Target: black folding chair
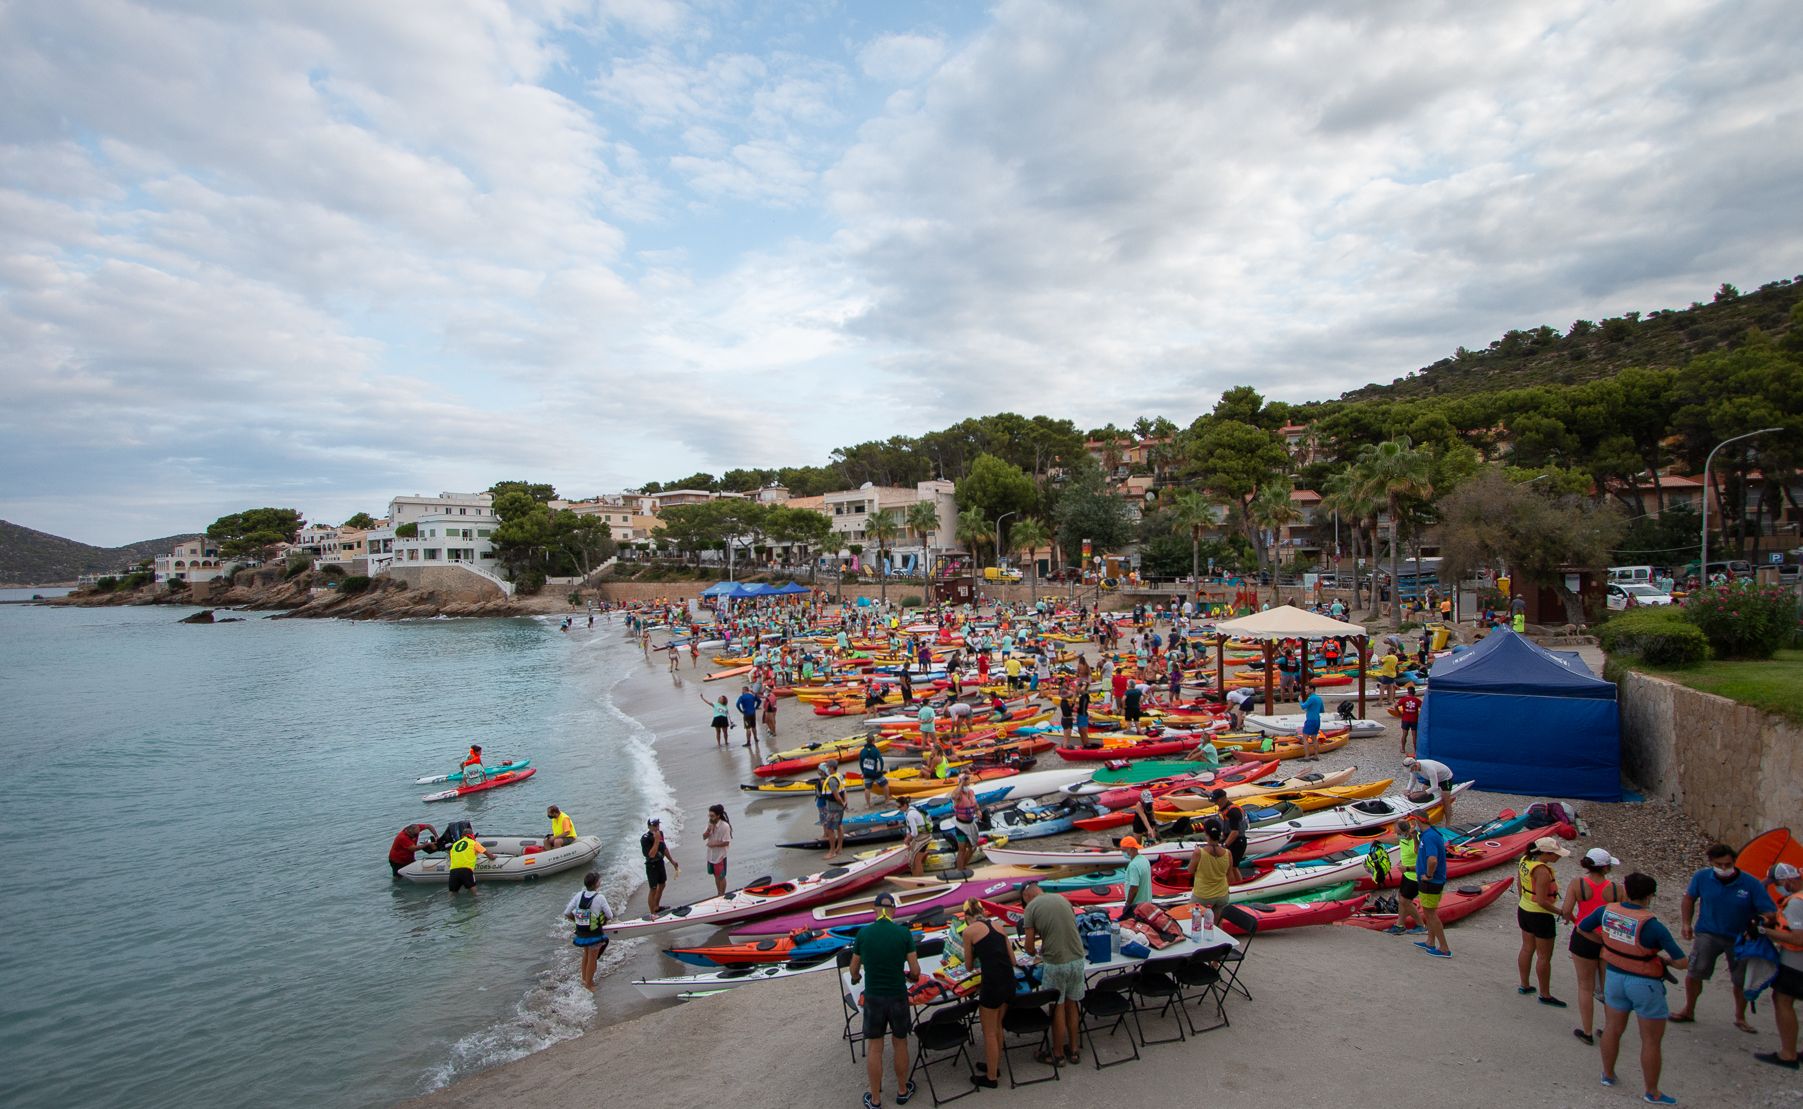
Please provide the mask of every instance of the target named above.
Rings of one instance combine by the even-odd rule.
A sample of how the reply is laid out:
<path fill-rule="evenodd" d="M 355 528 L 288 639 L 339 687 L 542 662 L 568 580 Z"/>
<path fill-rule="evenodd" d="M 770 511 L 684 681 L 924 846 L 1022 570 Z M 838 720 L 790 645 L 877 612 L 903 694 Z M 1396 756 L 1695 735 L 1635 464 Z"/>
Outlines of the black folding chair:
<path fill-rule="evenodd" d="M 863 1013 L 852 992 L 846 988 L 845 974 L 853 954 L 848 946 L 836 953 L 833 980 L 842 1004 L 844 1026 L 842 1035 L 846 1042 L 853 1062 L 857 1062 L 864 1049 L 865 1037 L 862 1028 Z"/>
<path fill-rule="evenodd" d="M 1181 960 L 1181 956 L 1147 961 L 1131 973 L 1130 978 L 1135 1020 L 1140 1032 L 1140 1042 L 1145 1045 L 1181 1042 L 1186 1039 L 1182 1009 L 1182 988 L 1173 976 Z M 1168 1016 L 1173 1020 L 1175 1035 L 1155 1038 L 1149 1037 L 1144 1030 L 1143 1015 L 1149 1013 L 1158 1018 Z"/>
<path fill-rule="evenodd" d="M 953 1072 L 962 1076 L 972 1068 L 972 1060 L 968 1050 L 971 1038 L 970 1021 L 978 1006 L 973 999 L 943 1007 L 929 1018 L 915 1025 L 916 1052 L 909 1078 L 911 1083 L 917 1074 L 925 1077 L 935 1106 L 961 1098 L 977 1091 L 978 1087 L 969 1084 L 961 1092 L 944 1096 L 938 1094 L 932 1070 L 937 1064 L 964 1062 L 964 1071 L 959 1071 L 954 1065 Z"/>
<path fill-rule="evenodd" d="M 1048 1007 L 1057 1001 L 1057 990 L 1042 989 L 1016 996 L 1009 1004 L 1003 1018 L 1003 1058 L 1008 1070 L 1010 1088 L 1060 1080 L 1059 1069 L 1055 1062 L 1049 1075 L 1020 1081 L 1016 1076 L 1012 1060 L 1014 1054 L 1025 1047 L 1050 1054 L 1051 1017 Z"/>
<path fill-rule="evenodd" d="M 1201 950 L 1183 959 L 1172 974 L 1180 989 L 1179 1003 L 1192 1035 L 1227 1026 L 1230 1022 L 1225 1006 L 1228 984 L 1222 969 L 1222 961 L 1232 950 L 1230 945 L 1223 944 Z M 1205 1026 L 1198 1026 L 1194 1010 L 1212 1001 L 1217 1011 L 1217 1020 Z"/>
<path fill-rule="evenodd" d="M 1237 904 L 1229 904 L 1221 914 L 1222 921 L 1231 924 L 1239 934 L 1237 948 L 1229 952 L 1220 962 L 1220 968 L 1226 980 L 1226 989 L 1239 993 L 1248 1000 L 1252 1000 L 1252 994 L 1240 978 L 1240 970 L 1259 929 L 1258 915 Z"/>
<path fill-rule="evenodd" d="M 1117 973 L 1091 983 L 1079 1004 L 1080 1016 L 1078 1036 L 1087 1041 L 1092 1061 L 1097 1070 L 1127 1062 L 1141 1059 L 1138 1042 L 1128 1021 L 1135 1013 L 1130 994 L 1131 988 L 1130 973 Z M 1096 1036 L 1098 1032 L 1111 1036 L 1124 1030 L 1131 1049 L 1130 1055 L 1104 1062 L 1097 1051 Z"/>

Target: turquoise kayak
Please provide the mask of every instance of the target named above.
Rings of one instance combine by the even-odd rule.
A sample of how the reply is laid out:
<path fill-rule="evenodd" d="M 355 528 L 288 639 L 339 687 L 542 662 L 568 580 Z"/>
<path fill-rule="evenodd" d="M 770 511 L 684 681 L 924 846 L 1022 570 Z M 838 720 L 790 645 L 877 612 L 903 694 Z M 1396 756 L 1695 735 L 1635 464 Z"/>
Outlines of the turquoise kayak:
<path fill-rule="evenodd" d="M 530 766 L 531 762 L 529 758 L 512 759 L 498 766 L 483 766 L 484 777 L 493 778 L 501 774 L 520 770 Z M 463 771 L 460 769 L 451 773 L 417 778 L 416 784 L 432 784 L 445 782 L 462 783 L 464 776 Z"/>

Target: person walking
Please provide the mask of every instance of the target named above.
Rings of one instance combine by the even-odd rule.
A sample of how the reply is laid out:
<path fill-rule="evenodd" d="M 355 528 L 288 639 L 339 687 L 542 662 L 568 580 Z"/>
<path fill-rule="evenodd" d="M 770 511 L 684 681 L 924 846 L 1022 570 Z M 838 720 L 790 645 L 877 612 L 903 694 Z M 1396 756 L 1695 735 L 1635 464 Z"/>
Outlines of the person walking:
<path fill-rule="evenodd" d="M 1425 814 L 1418 811 L 1408 815 L 1406 822 L 1412 826 L 1416 842 L 1416 862 L 1414 871 L 1417 887 L 1416 904 L 1428 937 L 1414 944 L 1428 955 L 1440 958 L 1451 958 L 1452 954 L 1438 910 L 1447 879 L 1448 855 L 1444 833 L 1428 821 Z"/>
<path fill-rule="evenodd" d="M 1416 873 L 1419 849 L 1418 826 L 1414 821 L 1404 820 L 1397 825 L 1396 839 L 1398 844 L 1397 866 L 1398 884 L 1398 922 L 1384 930 L 1390 935 L 1421 935 L 1427 931 L 1418 903 L 1420 888 Z M 1375 846 L 1368 858 L 1367 870 L 1373 870 L 1371 860 L 1379 859 L 1375 866 L 1386 869 L 1379 856 L 1386 858 Z M 1373 871 L 1374 878 L 1379 876 Z"/>
<path fill-rule="evenodd" d="M 733 834 L 733 827 L 722 804 L 714 804 L 709 807 L 709 821 L 704 833 L 704 843 L 706 847 L 706 869 L 715 881 L 717 896 L 724 896 L 726 892 L 727 857 Z"/>
<path fill-rule="evenodd" d="M 1573 926 L 1602 906 L 1626 900 L 1620 884 L 1609 877 L 1611 868 L 1620 865 L 1620 860 L 1601 848 L 1592 848 L 1579 861 L 1586 874 L 1572 879 L 1567 888 L 1559 916 Z M 1578 930 L 1573 930 L 1568 946 L 1577 980 L 1580 1027 L 1574 1029 L 1573 1035 L 1587 1044 L 1595 1043 L 1594 1003 L 1601 986 L 1601 947 Z"/>
<path fill-rule="evenodd" d="M 1058 990 L 1058 1001 L 1052 1006 L 1052 1057 L 1074 1064 L 1081 1062 L 1079 1036 L 1079 1004 L 1086 995 L 1086 959 L 1073 908 L 1062 895 L 1044 892 L 1036 881 L 1023 888 L 1023 947 L 1029 955 L 1037 955 L 1041 961 L 1041 983 L 1044 988 Z"/>
<path fill-rule="evenodd" d="M 1305 682 L 1300 689 L 1304 696 L 1298 707 L 1305 716 L 1299 735 L 1303 749 L 1303 758 L 1307 761 L 1320 761 L 1319 748 L 1322 716 L 1325 708 L 1323 699 L 1315 689 L 1312 682 Z"/>
<path fill-rule="evenodd" d="M 600 874 L 591 870 L 584 878 L 582 890 L 575 893 L 567 904 L 563 916 L 575 924 L 572 943 L 581 951 L 580 979 L 585 989 L 595 989 L 595 974 L 599 958 L 606 950 L 609 940 L 604 930 L 613 913 L 605 897 L 598 889 Z"/>
<path fill-rule="evenodd" d="M 1803 872 L 1790 863 L 1778 863 L 1771 874 L 1781 894 L 1775 919 L 1763 925 L 1764 934 L 1773 942 L 1779 953 L 1779 966 L 1773 985 L 1773 1009 L 1780 1042 L 1778 1052 L 1755 1053 L 1756 1060 L 1794 1070 L 1799 1068 L 1796 1002 L 1803 994 Z"/>
<path fill-rule="evenodd" d="M 1521 933 L 1521 942 L 1518 954 L 1518 993 L 1524 995 L 1536 992 L 1529 982 L 1530 968 L 1536 973 L 1539 1003 L 1565 1009 L 1566 1003 L 1552 995 L 1550 987 L 1551 958 L 1555 941 L 1558 910 L 1556 905 L 1557 883 L 1552 864 L 1558 859 L 1570 856 L 1553 836 L 1538 838 L 1518 862 L 1518 926 Z"/>
<path fill-rule="evenodd" d="M 1416 690 L 1415 682 L 1410 681 L 1405 683 L 1402 693 L 1397 697 L 1396 706 L 1400 721 L 1400 753 L 1406 757 L 1414 755 L 1418 745 L 1419 714 L 1423 703 Z"/>
<path fill-rule="evenodd" d="M 842 852 L 844 843 L 843 822 L 847 799 L 842 777 L 838 774 L 838 764 L 836 759 L 823 764 L 821 824 L 826 844 L 826 861 L 836 861 Z"/>
<path fill-rule="evenodd" d="M 729 747 L 730 712 L 726 695 L 720 694 L 715 702 L 709 702 L 705 696 L 699 696 L 700 701 L 709 706 L 711 716 L 711 727 L 714 733 L 717 747 L 723 749 Z"/>
<path fill-rule="evenodd" d="M 648 889 L 648 913 L 654 915 L 661 911 L 661 897 L 668 880 L 667 866 L 672 867 L 680 874 L 680 866 L 671 854 L 662 831 L 660 818 L 653 817 L 647 819 L 647 831 L 642 834 L 640 843 L 644 864 Z"/>
<path fill-rule="evenodd" d="M 980 900 L 972 897 L 961 907 L 964 926 L 962 934 L 963 957 L 966 968 L 981 975 L 977 999 L 985 1061 L 976 1065 L 973 1084 L 983 1088 L 997 1088 L 1004 1034 L 1003 1019 L 1016 991 L 1015 970 L 1009 940 L 989 917 Z M 1036 1057 L 1039 1062 L 1055 1066 L 1058 1062 L 1042 1050 Z"/>
<path fill-rule="evenodd" d="M 867 976 L 862 1002 L 868 1088 L 862 1100 L 866 1109 L 881 1109 L 886 1034 L 892 1053 L 898 1103 L 904 1103 L 914 1095 L 916 1084 L 909 1080 L 908 1038 L 913 1030 L 907 986 L 921 975 L 913 930 L 894 921 L 895 895 L 885 891 L 875 897 L 876 920 L 860 928 L 852 944 L 848 975 L 854 987 Z"/>
<path fill-rule="evenodd" d="M 1738 869 L 1733 848 L 1717 842 L 1706 850 L 1709 865 L 1692 875 L 1681 902 L 1682 936 L 1692 944 L 1685 983 L 1685 1008 L 1669 1015 L 1673 1024 L 1694 1022 L 1696 1003 L 1719 958 L 1727 957 L 1735 1010 L 1734 1027 L 1746 1033 L 1757 1031 L 1746 1021 L 1745 968 L 1733 955 L 1735 941 L 1756 917 L 1776 912 L 1776 905 L 1759 879 Z"/>
<path fill-rule="evenodd" d="M 1601 1038 L 1602 1086 L 1613 1087 L 1617 1082 L 1615 1066 L 1630 1015 L 1636 1017 L 1641 1043 L 1640 1059 L 1644 1088 L 1643 1101 L 1670 1106 L 1678 1102 L 1660 1089 L 1663 1035 L 1669 1014 L 1664 979 L 1667 968 L 1685 968 L 1688 961 L 1666 927 L 1648 908 L 1657 891 L 1655 879 L 1636 871 L 1623 879 L 1624 900 L 1595 909 L 1579 922 L 1578 929 L 1599 946 L 1605 966 L 1605 1024 Z"/>

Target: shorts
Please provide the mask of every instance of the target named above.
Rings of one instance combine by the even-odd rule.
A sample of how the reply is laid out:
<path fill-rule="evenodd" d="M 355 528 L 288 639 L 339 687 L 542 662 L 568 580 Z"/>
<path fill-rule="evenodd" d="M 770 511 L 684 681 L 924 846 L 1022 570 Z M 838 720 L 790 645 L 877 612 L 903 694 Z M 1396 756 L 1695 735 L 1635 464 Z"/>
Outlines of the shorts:
<path fill-rule="evenodd" d="M 1138 722 L 1141 718 L 1141 710 L 1136 708 L 1126 708 L 1124 715 L 1126 720 L 1130 722 Z"/>
<path fill-rule="evenodd" d="M 1401 728 L 1402 732 L 1407 733 L 1416 732 L 1418 729 L 1418 720 L 1409 720 L 1405 719 L 1401 721 Z"/>
<path fill-rule="evenodd" d="M 666 885 L 668 880 L 667 869 L 663 860 L 646 860 L 645 869 L 647 883 L 653 887 Z"/>
<path fill-rule="evenodd" d="M 747 731 L 755 731 L 757 724 L 757 718 L 755 714 L 742 714 L 743 724 Z"/>
<path fill-rule="evenodd" d="M 1532 912 L 1518 907 L 1518 923 L 1520 930 L 1538 939 L 1552 940 L 1556 938 L 1556 918 L 1553 914 Z"/>
<path fill-rule="evenodd" d="M 1737 993 L 1745 987 L 1745 974 L 1744 965 L 1733 958 L 1734 939 L 1711 933 L 1697 932 L 1692 947 L 1687 975 L 1700 981 L 1708 981 L 1712 976 L 1718 957 L 1727 956 L 1731 980 Z"/>
<path fill-rule="evenodd" d="M 1437 909 L 1441 901 L 1446 883 L 1420 883 L 1419 894 L 1416 901 L 1423 910 L 1430 910 Z"/>
<path fill-rule="evenodd" d="M 602 933 L 584 936 L 579 929 L 572 941 L 577 948 L 585 948 L 599 947 L 603 953 L 609 942 L 610 937 Z"/>
<path fill-rule="evenodd" d="M 977 1001 L 980 1008 L 995 1009 L 1005 1006 L 1015 999 L 1016 993 L 1016 981 L 1011 973 L 1004 981 L 994 982 L 986 974 L 980 983 Z"/>
<path fill-rule="evenodd" d="M 837 830 L 841 827 L 844 815 L 844 809 L 836 805 L 829 805 L 821 812 L 821 827 L 829 833 Z"/>
<path fill-rule="evenodd" d="M 1399 897 L 1404 900 L 1414 901 L 1421 890 L 1417 882 L 1413 877 L 1404 877 L 1400 880 Z"/>
<path fill-rule="evenodd" d="M 1587 938 L 1580 932 L 1574 930 L 1569 940 L 1568 949 L 1571 955 L 1575 957 L 1590 960 L 1599 960 L 1602 952 L 1602 945 Z"/>
<path fill-rule="evenodd" d="M 1772 986 L 1773 992 L 1795 999 L 1803 997 L 1803 969 L 1781 965 Z"/>
<path fill-rule="evenodd" d="M 906 995 L 892 996 L 872 996 L 867 993 L 863 1000 L 863 1033 L 866 1039 L 879 1039 L 886 1033 L 894 1038 L 905 1039 L 912 1032 L 912 1015 L 910 1003 Z"/>
<path fill-rule="evenodd" d="M 1076 718 L 1076 726 L 1080 729 L 1086 729 L 1090 727 L 1090 717 L 1086 714 L 1078 714 Z"/>
<path fill-rule="evenodd" d="M 725 857 L 717 861 L 710 861 L 705 864 L 706 870 L 709 876 L 717 878 L 725 878 L 727 871 L 727 865 L 728 861 Z"/>
<path fill-rule="evenodd" d="M 712 728 L 716 730 L 723 731 L 729 729 L 729 718 L 725 716 L 715 716 L 712 720 Z"/>
<path fill-rule="evenodd" d="M 920 731 L 923 736 L 931 736 L 935 734 L 935 725 L 933 721 L 920 723 Z"/>
<path fill-rule="evenodd" d="M 1042 988 L 1057 990 L 1059 1003 L 1081 1001 L 1086 996 L 1086 962 L 1082 958 L 1073 961 L 1060 963 L 1046 963 L 1042 965 Z"/>
<path fill-rule="evenodd" d="M 973 822 L 960 822 L 953 823 L 956 834 L 960 836 L 973 847 L 979 844 L 980 832 L 977 824 Z"/>
<path fill-rule="evenodd" d="M 448 888 L 453 893 L 465 888 L 473 890 L 476 888 L 475 871 L 471 868 L 456 868 L 448 871 Z"/>
<path fill-rule="evenodd" d="M 1390 687 L 1396 684 L 1397 679 L 1393 677 L 1387 677 L 1379 676 L 1376 683 L 1381 687 Z"/>
<path fill-rule="evenodd" d="M 1604 1003 L 1611 1010 L 1631 1012 L 1642 1019 L 1663 1020 L 1670 1016 L 1663 979 L 1649 978 L 1611 969 L 1604 977 Z"/>

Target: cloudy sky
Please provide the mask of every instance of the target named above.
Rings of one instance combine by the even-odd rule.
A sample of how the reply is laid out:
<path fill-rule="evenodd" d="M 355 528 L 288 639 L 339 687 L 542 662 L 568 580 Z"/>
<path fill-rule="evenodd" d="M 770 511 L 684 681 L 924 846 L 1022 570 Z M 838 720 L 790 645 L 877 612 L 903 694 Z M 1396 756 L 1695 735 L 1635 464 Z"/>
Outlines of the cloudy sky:
<path fill-rule="evenodd" d="M 1086 426 L 1152 413 L 1187 420 L 1236 382 L 1298 401 L 1393 377 L 1509 328 L 1687 304 L 1729 280 L 1749 287 L 1803 270 L 1802 6 L 1793 0 L 1467 3 L 905 2 L 898 0 L 8 0 L 0 15 L 0 516 L 106 544 L 194 528 L 233 508 L 273 502 L 330 522 L 403 493 L 480 488 L 501 477 L 532 477 L 581 495 L 709 468 L 822 462 L 833 447 L 1004 409 L 1071 417 Z"/>

